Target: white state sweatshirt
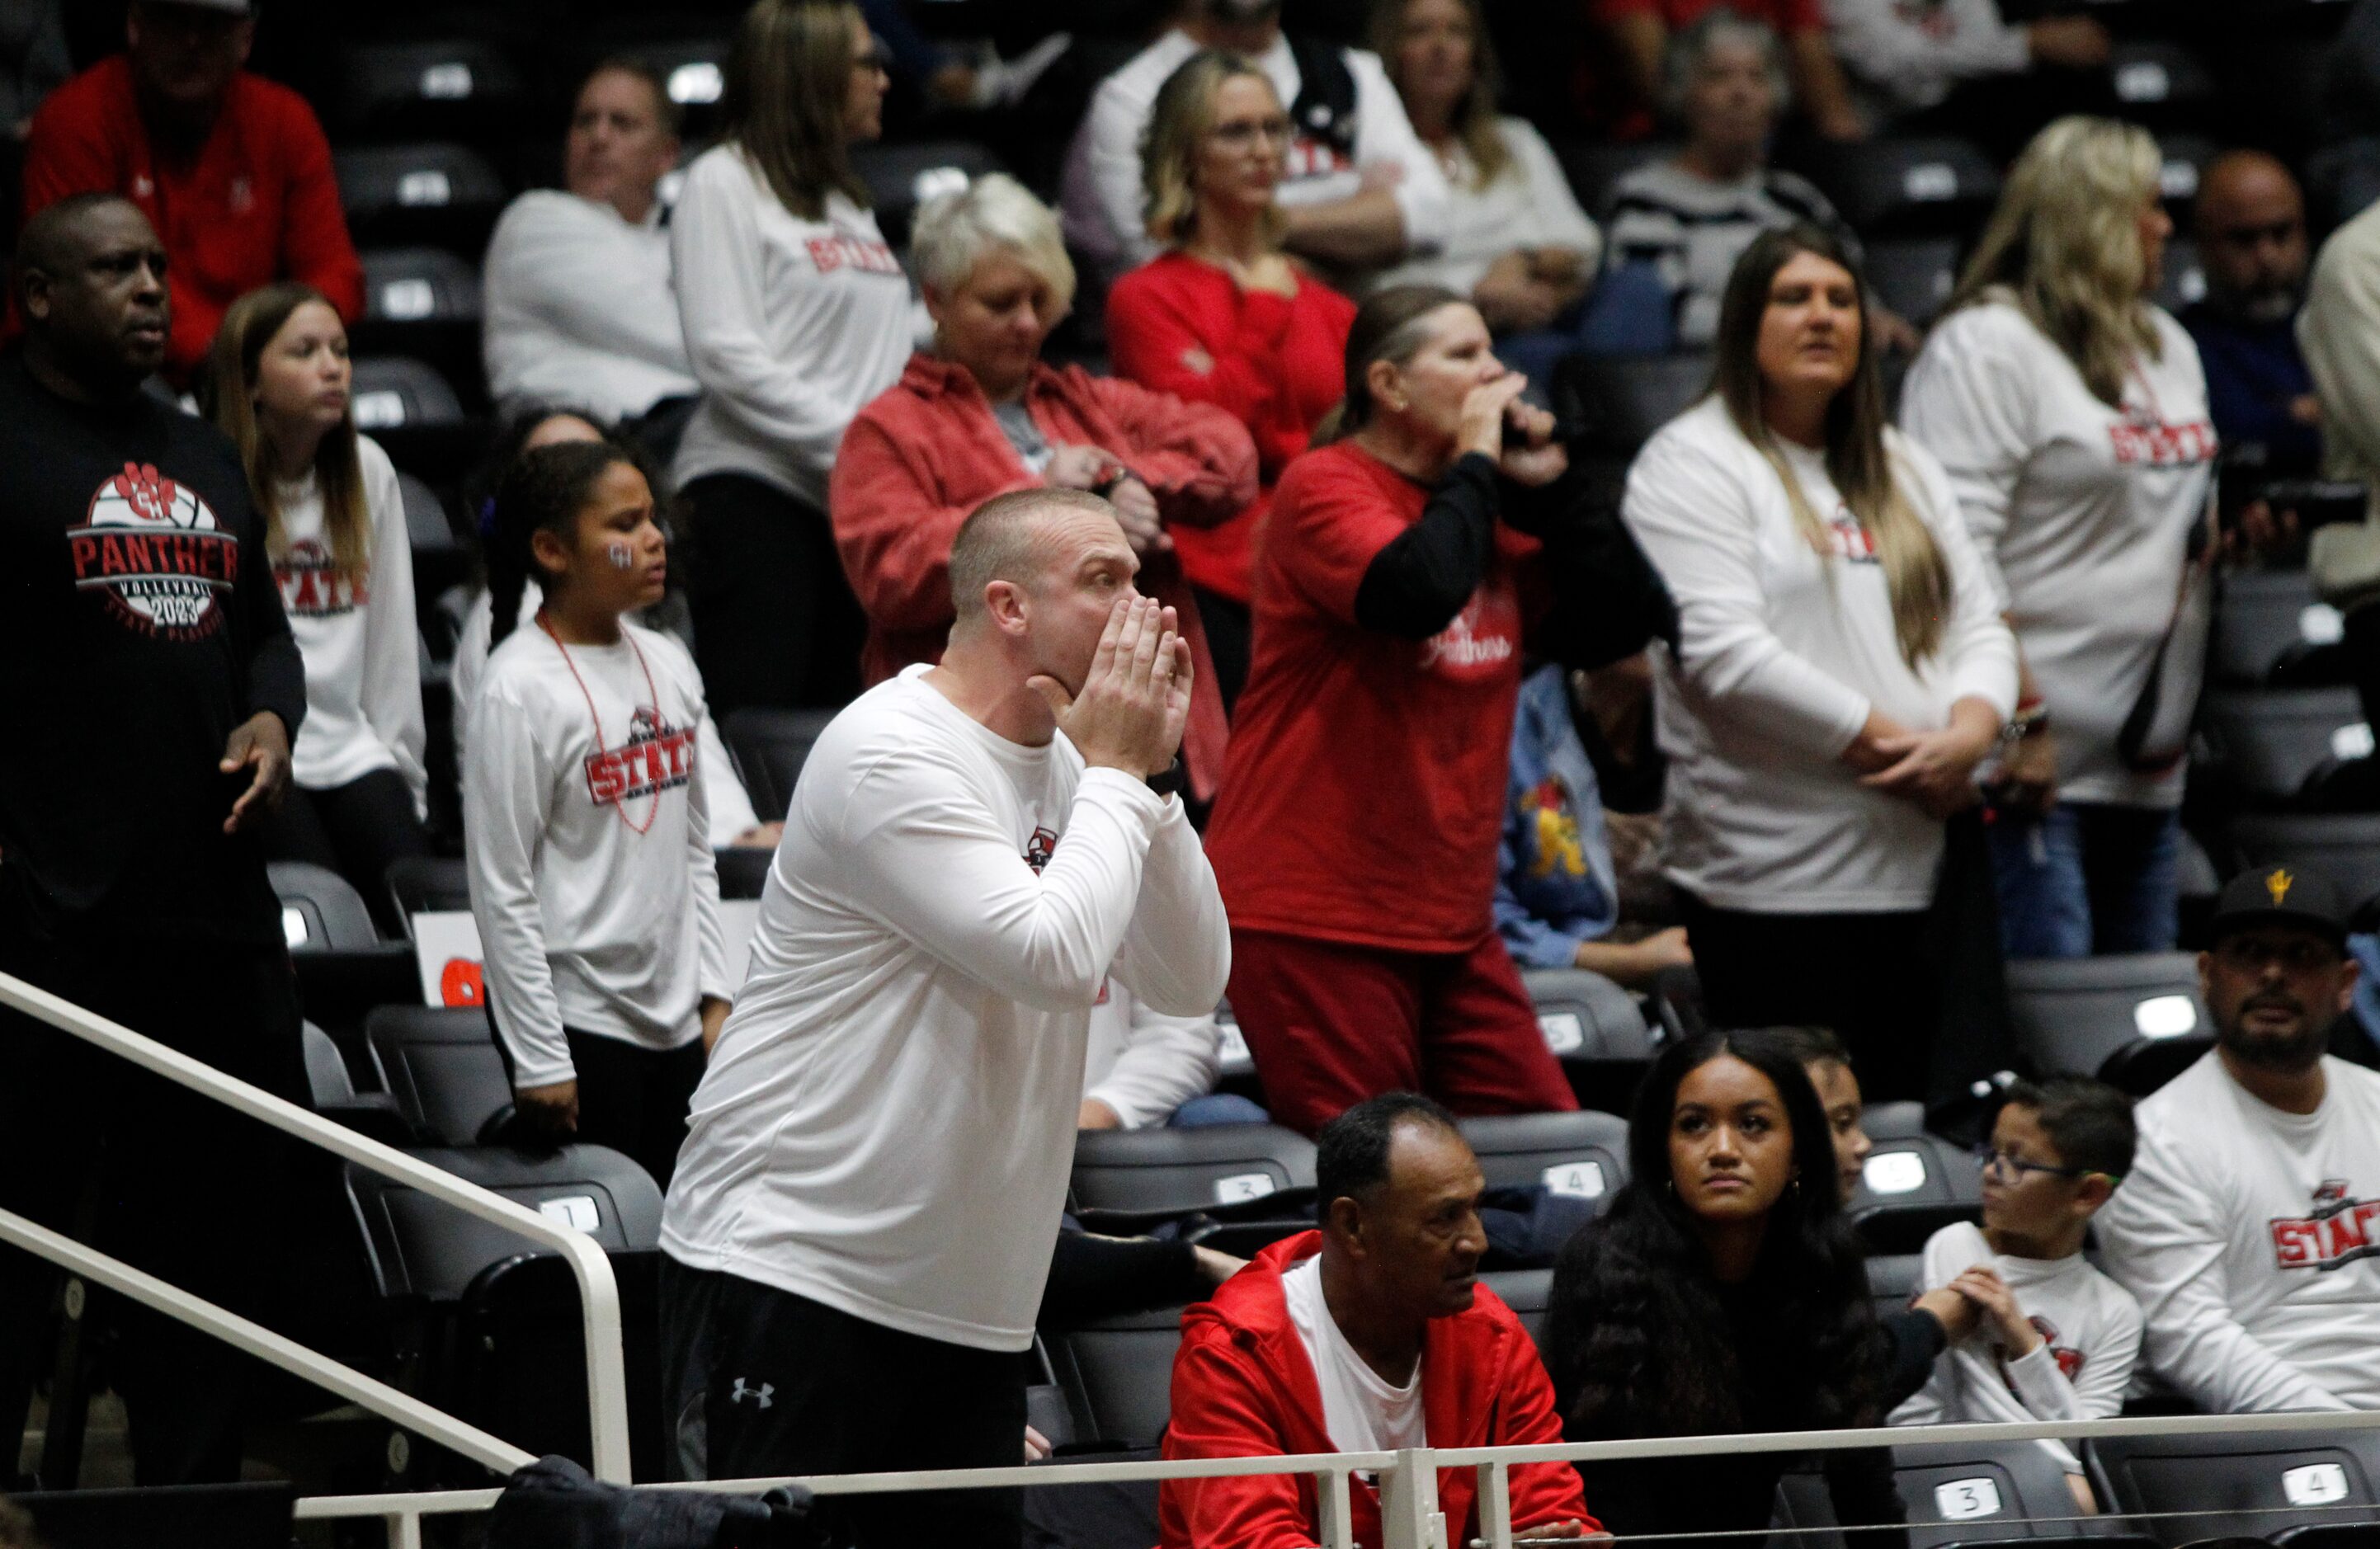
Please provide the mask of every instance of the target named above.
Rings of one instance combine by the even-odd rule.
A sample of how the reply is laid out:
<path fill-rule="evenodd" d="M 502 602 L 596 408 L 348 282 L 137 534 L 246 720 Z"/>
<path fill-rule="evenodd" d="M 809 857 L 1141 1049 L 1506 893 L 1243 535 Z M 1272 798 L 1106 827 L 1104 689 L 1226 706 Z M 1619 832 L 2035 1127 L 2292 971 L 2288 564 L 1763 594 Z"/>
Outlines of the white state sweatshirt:
<path fill-rule="evenodd" d="M 565 1027 L 666 1051 L 699 1037 L 701 998 L 729 998 L 715 862 L 707 829 L 706 771 L 694 729 L 705 714 L 699 679 L 690 658 L 673 638 L 623 622 L 624 639 L 610 647 L 563 647 L 535 623 L 516 630 L 492 653 L 474 715 L 464 787 L 465 840 L 473 913 L 482 943 L 489 1006 L 514 1060 L 516 1086 L 539 1086 L 574 1078 Z"/>
<path fill-rule="evenodd" d="M 1004 740 L 952 706 L 917 667 L 868 691 L 830 723 L 807 762 L 761 902 L 747 981 L 698 1090 L 663 1218 L 662 1247 L 682 1264 L 751 1279 L 905 1333 L 990 1350 L 1027 1349 L 1068 1183 L 1092 1006 L 1109 972 L 1157 1010 L 1184 1016 L 1212 1010 L 1230 972 L 1229 929 L 1211 870 L 1178 802 L 1116 770 L 1088 768 L 1064 737 L 1035 748 Z"/>
<path fill-rule="evenodd" d="M 1941 467 L 1909 439 L 1888 430 L 1885 441 L 1907 497 L 1943 550 L 1952 579 L 1952 609 L 1937 652 L 1914 672 L 1900 658 L 1882 568 L 1828 476 L 1821 454 L 1784 442 L 1782 452 L 1813 508 L 1830 522 L 1834 551 L 1823 562 L 1799 532 L 1775 466 L 1740 432 L 1715 395 L 1671 421 L 1651 439 L 1629 471 L 1621 516 L 1670 588 L 1680 612 L 1680 650 L 1656 647 L 1657 735 L 1670 760 L 1664 805 L 1666 874 L 1715 907 L 1778 914 L 1908 912 L 1929 906 L 1942 842 L 1942 825 L 1907 800 L 1867 790 L 1839 758 L 1876 708 L 1913 731 L 1944 728 L 1958 699 L 1977 696 L 2005 717 L 2015 697 L 2014 650 Z"/>
<path fill-rule="evenodd" d="M 1454 141 L 1443 159 L 1450 190 L 1445 241 L 1436 255 L 1414 257 L 1372 279 L 1375 288 L 1408 284 L 1439 284 L 1467 297 L 1496 261 L 1517 248 L 1566 248 L 1578 254 L 1583 276 L 1596 274 L 1602 259 L 1602 234 L 1581 207 L 1554 152 L 1539 132 L 1524 119 L 1506 115 L 1498 120 L 1499 132 L 1512 158 L 1492 182 L 1480 183 L 1476 163 L 1462 141 Z"/>
<path fill-rule="evenodd" d="M 1939 1354 L 1927 1385 L 1889 1415 L 1892 1425 L 2104 1419 L 2119 1414 L 2140 1350 L 2143 1319 L 2132 1296 L 2090 1265 L 2081 1253 L 2053 1261 L 1995 1255 L 1978 1227 L 1962 1221 L 1945 1228 L 1931 1238 L 1925 1249 L 1922 1285 L 1928 1291 L 1947 1287 L 1965 1270 L 1981 1265 L 1996 1270 L 2045 1342 L 2027 1356 L 2010 1361 L 1996 1329 L 1983 1325 Z M 2081 1462 L 2063 1442 L 2045 1439 L 2040 1445 L 2070 1473 L 2083 1473 Z"/>
<path fill-rule="evenodd" d="M 804 220 L 787 210 L 737 148 L 729 143 L 705 152 L 691 163 L 670 224 L 679 316 L 692 371 L 704 391 L 675 455 L 674 485 L 715 473 L 745 474 L 825 510 L 827 478 L 844 430 L 857 411 L 900 379 L 916 334 L 909 281 L 872 215 L 838 191 L 826 196 L 823 220 Z"/>
<path fill-rule="evenodd" d="M 355 583 L 341 579 L 333 566 L 319 485 L 314 474 L 276 486 L 287 551 L 272 567 L 305 669 L 308 709 L 292 749 L 292 779 L 307 790 L 331 790 L 379 769 L 394 769 L 405 779 L 419 816 L 426 816 L 425 727 L 409 540 L 397 474 L 383 450 L 369 437 L 357 437 L 369 537 L 369 573 Z"/>
<path fill-rule="evenodd" d="M 726 847 L 760 823 L 715 721 L 707 709 L 707 689 L 702 689 L 698 673 L 698 689 L 706 696 L 706 707 L 698 729 L 698 756 L 703 771 L 710 841 L 715 849 Z M 469 724 L 477 705 L 479 686 L 489 661 L 492 611 L 491 596 L 483 587 L 475 592 L 466 611 L 448 677 L 457 765 L 468 780 L 469 762 Z M 534 616 L 542 600 L 541 588 L 532 577 L 523 592 L 516 630 L 535 629 Z"/>
<path fill-rule="evenodd" d="M 2119 410 L 2095 398 L 2070 359 L 2009 300 L 1965 308 L 1937 324 L 1905 381 L 1900 424 L 1947 467 L 1994 587 L 2040 687 L 2058 747 L 2060 799 L 2170 809 L 2181 801 L 2183 767 L 2146 775 L 2129 768 L 2117 754 L 2117 734 L 2143 691 L 2176 611 L 2192 526 L 2207 516 L 2216 444 L 2199 355 L 2188 333 L 2164 311 L 2150 308 L 2163 347 L 2160 360 L 2137 359 Z"/>
<path fill-rule="evenodd" d="M 2136 1108 L 2141 1144 L 2132 1172 L 2095 1221 L 2108 1270 L 2137 1297 L 2146 1319 L 2146 1352 L 2155 1369 L 2212 1413 L 2380 1409 L 2380 1074 L 2328 1056 L 2322 1060 L 2327 1096 L 2314 1115 L 2289 1115 L 2247 1094 L 2212 1051 Z"/>
<path fill-rule="evenodd" d="M 507 412 L 530 404 L 585 411 L 607 424 L 645 415 L 662 399 L 696 393 L 673 291 L 671 247 L 659 202 L 644 222 L 631 224 L 610 205 L 556 189 L 534 189 L 516 198 L 497 223 L 485 259 L 484 355 L 491 393 Z"/>
<path fill-rule="evenodd" d="M 1157 1011 L 1111 977 L 1103 987 L 1090 1015 L 1084 1076 L 1084 1099 L 1098 1099 L 1117 1114 L 1124 1129 L 1162 1127 L 1182 1105 L 1212 1090 L 1220 1069 L 1220 1035 L 1213 1011 L 1189 1016 L 1173 1016 Z"/>

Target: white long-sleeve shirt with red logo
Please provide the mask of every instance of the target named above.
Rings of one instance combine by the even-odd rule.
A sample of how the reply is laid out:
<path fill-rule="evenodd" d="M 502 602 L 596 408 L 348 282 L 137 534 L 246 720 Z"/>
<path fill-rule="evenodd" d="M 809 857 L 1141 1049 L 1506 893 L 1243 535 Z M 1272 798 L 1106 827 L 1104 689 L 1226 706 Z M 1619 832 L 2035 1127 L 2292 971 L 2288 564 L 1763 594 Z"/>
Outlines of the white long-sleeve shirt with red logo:
<path fill-rule="evenodd" d="M 464 786 L 465 828 L 473 913 L 481 937 L 489 1002 L 524 1088 L 574 1079 L 564 1027 L 667 1050 L 698 1036 L 701 997 L 732 998 L 719 919 L 716 865 L 708 833 L 705 766 L 698 732 L 705 712 L 699 676 L 687 652 L 669 636 L 623 623 L 624 638 L 613 646 L 563 647 L 533 622 L 516 630 L 491 656 L 473 714 Z"/>
<path fill-rule="evenodd" d="M 2108 1269 L 2139 1300 L 2146 1321 L 2145 1355 L 2155 1368 L 2212 1412 L 2380 1409 L 2380 1073 L 2325 1057 L 2326 1097 L 2313 1115 L 2283 1113 L 2245 1092 L 2212 1052 L 2136 1109 L 2141 1139 L 2135 1168 L 2095 1222 Z"/>

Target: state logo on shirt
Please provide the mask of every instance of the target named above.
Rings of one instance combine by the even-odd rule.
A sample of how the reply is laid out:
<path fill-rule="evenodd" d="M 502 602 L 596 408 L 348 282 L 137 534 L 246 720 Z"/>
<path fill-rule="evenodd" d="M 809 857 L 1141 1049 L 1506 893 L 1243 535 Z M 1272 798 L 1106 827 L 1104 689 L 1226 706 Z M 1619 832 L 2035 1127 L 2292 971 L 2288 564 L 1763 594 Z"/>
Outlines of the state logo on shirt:
<path fill-rule="evenodd" d="M 621 748 L 599 748 L 585 759 L 585 775 L 589 796 L 599 805 L 617 805 L 649 795 L 657 800 L 662 793 L 688 784 L 697 760 L 697 732 L 691 728 L 675 727 L 654 707 L 639 707 L 633 712 L 628 741 Z"/>
<path fill-rule="evenodd" d="M 223 624 L 222 600 L 237 585 L 240 543 L 193 489 L 160 473 L 154 466 L 129 464 L 104 480 L 90 500 L 84 523 L 66 531 L 75 588 L 100 598 L 111 618 L 142 634 L 173 640 L 195 640 L 213 635 Z"/>
<path fill-rule="evenodd" d="M 2272 1219 L 2269 1224 L 2277 1269 L 2330 1272 L 2380 1253 L 2380 1201 L 2357 1201 L 2348 1180 L 2323 1180 L 2312 1192 L 2312 1210 L 2303 1217 Z"/>
<path fill-rule="evenodd" d="M 1045 826 L 1037 826 L 1027 841 L 1023 858 L 1031 869 L 1038 875 L 1043 871 L 1052 857 L 1059 836 Z"/>
<path fill-rule="evenodd" d="M 314 538 L 292 541 L 287 555 L 273 563 L 274 577 L 281 590 L 285 612 L 298 618 L 326 618 L 347 614 L 369 602 L 369 589 L 357 577 L 341 571 L 329 549 Z"/>
<path fill-rule="evenodd" d="M 2079 1379 L 2086 1362 L 2083 1351 L 2058 1344 L 2058 1330 L 2051 1321 L 2040 1314 L 2031 1314 L 2026 1320 L 2046 1343 L 2058 1368 L 2070 1384 Z M 1999 1372 L 2010 1393 L 2022 1398 L 2013 1381 L 2009 1374 L 2010 1357 L 2006 1346 L 1995 1344 L 1995 1353 Z"/>
<path fill-rule="evenodd" d="M 1421 643 L 1419 663 L 1421 671 L 1461 681 L 1492 676 L 1518 658 L 1518 611 L 1508 589 L 1487 590 L 1476 591 L 1459 614 L 1440 632 Z"/>

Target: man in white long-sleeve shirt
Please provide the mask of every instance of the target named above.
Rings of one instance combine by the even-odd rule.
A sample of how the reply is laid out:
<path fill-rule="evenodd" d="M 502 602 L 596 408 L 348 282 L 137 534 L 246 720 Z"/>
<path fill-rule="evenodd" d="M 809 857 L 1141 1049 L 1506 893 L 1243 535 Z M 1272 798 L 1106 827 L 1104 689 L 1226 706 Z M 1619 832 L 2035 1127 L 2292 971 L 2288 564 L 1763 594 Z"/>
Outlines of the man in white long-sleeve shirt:
<path fill-rule="evenodd" d="M 2202 989 L 2216 1025 L 2217 1047 L 2137 1108 L 2141 1144 L 2133 1172 L 2097 1223 L 2108 1271 L 2139 1300 L 2146 1321 L 2145 1354 L 2157 1371 L 2212 1412 L 2380 1409 L 2380 1075 L 2325 1054 L 2334 1021 L 2349 1013 L 2358 970 L 2344 950 L 2346 912 L 2332 883 L 2313 871 L 2278 865 L 2236 877 L 2223 891 L 2201 965 Z"/>
<path fill-rule="evenodd" d="M 1110 972 L 1158 1011 L 1185 1015 L 1212 1009 L 1229 975 L 1228 926 L 1213 877 L 1179 801 L 1148 782 L 1171 768 L 1189 701 L 1191 668 L 1170 611 L 1134 592 L 1135 559 L 1110 508 L 1095 496 L 1051 488 L 1001 496 L 978 510 L 958 533 L 950 562 L 957 619 L 940 666 L 914 668 L 866 694 L 829 725 L 806 766 L 762 901 L 747 978 L 704 1078 L 664 1216 L 664 1347 L 684 1465 L 700 1421 L 710 1478 L 998 1465 L 1019 1460 L 1025 1412 L 1019 1354 L 1029 1347 L 1069 1172 L 1091 1009 Z M 1017 1544 L 1022 1528 L 1015 1491 L 858 1497 L 844 1512 L 860 1544 Z"/>
<path fill-rule="evenodd" d="M 507 413 L 532 404 L 585 412 L 604 425 L 639 418 L 666 400 L 692 397 L 698 390 L 689 366 L 672 284 L 671 251 L 657 188 L 678 158 L 677 111 L 650 67 L 623 59 L 600 65 L 579 89 L 565 143 L 565 190 L 532 189 L 513 201 L 498 223 L 486 257 L 484 352 L 492 395 Z"/>

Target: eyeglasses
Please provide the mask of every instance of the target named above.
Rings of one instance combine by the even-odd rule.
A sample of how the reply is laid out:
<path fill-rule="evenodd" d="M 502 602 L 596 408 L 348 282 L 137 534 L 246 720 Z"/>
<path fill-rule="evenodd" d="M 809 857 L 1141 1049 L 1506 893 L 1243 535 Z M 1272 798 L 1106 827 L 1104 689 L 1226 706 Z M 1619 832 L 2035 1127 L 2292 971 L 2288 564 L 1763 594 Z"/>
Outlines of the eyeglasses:
<path fill-rule="evenodd" d="M 1999 1176 L 2005 1182 L 2021 1183 L 2028 1174 L 2041 1173 L 2075 1180 L 2092 1176 L 2095 1169 L 2053 1166 L 2026 1160 L 2009 1152 L 1988 1144 L 1975 1146 L 1973 1152 L 1981 1172 L 1986 1177 Z"/>
<path fill-rule="evenodd" d="M 2265 938 L 2241 935 L 2226 938 L 2215 948 L 2215 955 L 2229 967 L 2247 972 L 2260 971 L 2270 962 L 2290 973 L 2312 973 L 2340 962 L 2342 955 L 2326 942 L 2311 937 Z"/>
<path fill-rule="evenodd" d="M 1243 119 L 1216 125 L 1210 132 L 1213 139 L 1229 149 L 1239 150 L 1254 145 L 1261 137 L 1286 145 L 1293 133 L 1286 115 L 1257 119 Z"/>

